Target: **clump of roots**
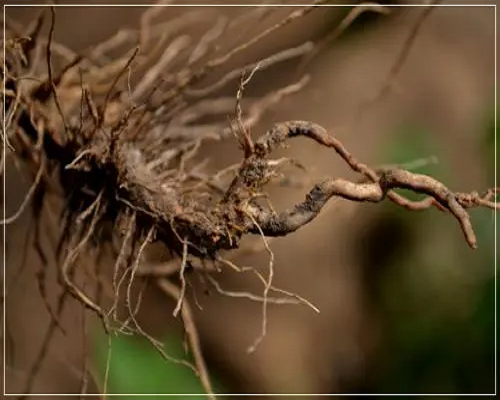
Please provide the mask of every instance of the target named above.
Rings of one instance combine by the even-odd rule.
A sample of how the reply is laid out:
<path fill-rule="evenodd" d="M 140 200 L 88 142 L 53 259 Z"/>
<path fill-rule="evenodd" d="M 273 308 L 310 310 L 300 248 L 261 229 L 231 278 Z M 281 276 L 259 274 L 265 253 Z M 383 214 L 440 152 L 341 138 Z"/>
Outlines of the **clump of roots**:
<path fill-rule="evenodd" d="M 397 168 L 373 169 L 357 160 L 336 138 L 319 125 L 304 121 L 290 121 L 278 124 L 256 139 L 249 133 L 264 111 L 282 98 L 301 89 L 309 77 L 247 103 L 248 115 L 242 113 L 242 93 L 252 74 L 273 64 L 309 53 L 314 46 L 310 43 L 286 50 L 253 64 L 232 71 L 210 86 L 202 88 L 195 86 L 206 74 L 252 43 L 237 47 L 225 55 L 207 60 L 199 69 L 192 65 L 205 56 L 212 41 L 228 29 L 228 22 L 220 18 L 209 32 L 193 45 L 191 36 L 179 33 L 182 22 L 170 22 L 169 28 L 147 25 L 153 16 L 150 10 L 143 15 L 143 30 L 122 32 L 84 55 L 77 55 L 52 42 L 54 13 L 52 9 L 50 37 L 44 41 L 37 36 L 43 21 L 42 15 L 26 35 L 10 31 L 6 44 L 6 70 L 1 69 L 6 81 L 5 151 L 34 167 L 34 183 L 18 213 L 3 223 L 12 222 L 32 198 L 35 215 L 39 215 L 47 193 L 55 191 L 65 200 L 63 227 L 56 251 L 59 261 L 59 274 L 64 290 L 54 311 L 49 305 L 53 320 L 46 337 L 49 342 L 67 297 L 71 295 L 98 315 L 108 331 L 129 331 L 141 333 L 168 359 L 159 342 L 145 332 L 135 319 L 140 301 L 132 305 L 131 288 L 136 277 L 153 277 L 160 288 L 178 302 L 173 314 L 182 316 L 195 358 L 195 368 L 208 392 L 212 391 L 201 353 L 189 306 L 184 297 L 186 285 L 185 272 L 202 270 L 205 274 L 225 266 L 242 270 L 223 257 L 224 251 L 240 249 L 242 236 L 260 234 L 271 257 L 269 276 L 265 278 L 255 271 L 265 287 L 263 296 L 224 291 L 213 277 L 209 279 L 219 293 L 262 301 L 264 316 L 262 334 L 249 351 L 253 351 L 266 332 L 266 303 L 309 302 L 299 296 L 272 287 L 273 255 L 265 238 L 288 235 L 315 219 L 328 201 L 335 197 L 360 202 L 380 202 L 387 199 L 409 210 L 421 210 L 434 207 L 456 218 L 470 248 L 477 247 L 467 208 L 479 206 L 497 209 L 496 188 L 482 193 L 455 193 L 434 178 Z M 303 201 L 288 210 L 276 211 L 261 199 L 266 199 L 266 185 L 279 174 L 281 166 L 292 161 L 286 158 L 272 159 L 273 151 L 299 135 L 312 140 L 320 146 L 331 148 L 361 179 L 356 182 L 334 177 L 313 185 Z M 112 284 L 115 295 L 113 306 L 104 311 L 97 296 L 88 295 L 75 283 L 74 276 L 79 257 L 92 249 L 99 251 L 106 244 L 111 244 L 116 254 Z M 221 140 L 233 132 L 244 154 L 242 162 L 212 177 L 204 173 L 204 163 L 197 158 L 199 148 L 206 140 Z M 174 261 L 157 267 L 144 264 L 142 255 L 146 245 L 159 240 L 171 251 Z M 246 72 L 251 75 L 241 77 L 234 111 L 234 98 L 211 97 L 219 88 Z M 234 113 L 237 129 L 227 128 L 224 122 L 196 124 L 202 117 Z M 108 60 L 106 53 L 133 43 L 139 46 L 116 61 Z M 117 313 L 120 289 L 124 290 L 128 317 L 120 322 Z M 420 201 L 412 201 L 395 192 L 399 187 L 429 196 Z M 29 394 L 46 350 L 42 350 L 31 372 L 27 388 Z M 313 9 L 309 7 L 293 12 L 282 24 L 288 23 Z M 53 58 L 65 61 L 57 75 L 52 70 Z M 192 13 L 181 21 L 200 21 L 206 14 Z M 174 274 L 179 276 L 180 288 L 167 278 Z M 33 81 L 30 76 L 42 77 L 42 66 L 46 66 L 46 78 Z M 282 293 L 286 298 L 271 298 L 269 292 Z M 226 182 L 221 175 L 233 172 L 233 178 Z M 183 61 L 187 66 L 179 70 L 173 67 Z M 270 33 L 271 29 L 262 33 L 255 41 Z M 35 229 L 35 247 L 40 232 Z M 43 273 L 39 275 L 43 295 Z M 40 258 L 47 260 L 39 246 Z"/>

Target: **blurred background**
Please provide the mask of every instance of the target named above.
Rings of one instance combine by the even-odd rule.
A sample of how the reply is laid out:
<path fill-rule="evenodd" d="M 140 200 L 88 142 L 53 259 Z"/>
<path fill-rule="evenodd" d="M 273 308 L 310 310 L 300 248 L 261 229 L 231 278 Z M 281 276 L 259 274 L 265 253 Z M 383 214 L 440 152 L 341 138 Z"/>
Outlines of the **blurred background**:
<path fill-rule="evenodd" d="M 292 235 L 271 241 L 275 257 L 275 286 L 301 294 L 322 311 L 318 314 L 300 305 L 269 305 L 267 336 L 253 355 L 245 351 L 261 331 L 262 306 L 256 303 L 205 292 L 203 282 L 192 282 L 200 308 L 193 306 L 206 360 L 218 393 L 494 393 L 494 288 L 494 217 L 491 211 L 478 209 L 470 212 L 480 248 L 470 251 L 455 219 L 438 211 L 407 212 L 388 202 L 375 205 L 336 201 L 326 207 L 321 217 Z M 360 104 L 379 90 L 396 59 L 421 7 L 390 8 L 388 16 L 366 11 L 339 39 L 325 47 L 306 69 L 312 80 L 303 90 L 274 106 L 252 132 L 256 137 L 276 122 L 294 119 L 315 121 L 337 135 L 354 155 L 369 165 L 404 163 L 433 157 L 438 161 L 419 167 L 415 171 L 435 176 L 455 191 L 479 191 L 494 186 L 495 104 L 495 9 L 491 7 L 438 7 L 425 22 L 398 79 L 397 89 L 345 130 Z M 7 297 L 7 393 L 21 392 L 50 318 L 40 299 L 35 276 L 39 261 L 24 239 L 32 227 L 28 213 L 7 228 L 7 282 L 25 256 L 28 262 L 19 282 Z M 89 391 L 98 391 L 106 361 L 108 340 L 96 325 L 86 327 L 89 340 L 84 342 L 81 308 L 73 302 L 62 317 L 65 333 L 57 332 L 35 384 L 36 393 L 78 393 L 85 354 L 91 355 Z M 116 393 L 203 393 L 197 378 L 185 367 L 167 363 L 144 341 L 130 336 L 113 336 L 108 391 Z M 114 34 L 118 28 L 137 26 L 141 8 L 89 7 L 57 9 L 55 39 L 78 52 Z M 318 9 L 245 52 L 235 63 L 264 57 L 286 47 L 321 37 L 335 29 L 349 7 Z M 156 337 L 163 338 L 169 354 L 182 356 L 184 339 L 179 321 L 172 318 L 173 305 L 151 287 L 144 300 L 139 321 Z M 314 179 L 326 176 L 355 177 L 340 160 L 313 144 L 296 140 L 285 153 L 302 161 Z M 277 65 L 253 79 L 248 87 L 249 95 L 258 95 L 295 78 L 297 61 Z M 237 161 L 242 157 L 233 139 L 205 147 L 214 171 Z M 7 216 L 15 212 L 29 186 L 11 165 L 7 167 Z M 262 294 L 263 286 L 253 276 L 226 272 L 219 282 L 226 290 L 247 290 Z M 286 208 L 303 198 L 306 188 L 270 188 L 275 208 Z M 242 29 L 247 33 L 258 32 L 292 11 L 288 8 L 278 8 Z M 236 259 L 239 265 L 250 265 L 265 273 L 269 256 L 264 252 Z M 39 10 L 23 7 L 7 8 L 6 15 L 24 24 L 33 19 Z M 206 7 L 231 18 L 250 10 L 242 7 Z M 161 18 L 174 18 L 186 12 L 188 8 L 169 8 Z M 48 287 L 53 300 L 58 290 L 54 272 Z M 235 94 L 237 81 L 223 89 Z M 152 251 L 152 257 L 162 257 L 162 248 Z"/>

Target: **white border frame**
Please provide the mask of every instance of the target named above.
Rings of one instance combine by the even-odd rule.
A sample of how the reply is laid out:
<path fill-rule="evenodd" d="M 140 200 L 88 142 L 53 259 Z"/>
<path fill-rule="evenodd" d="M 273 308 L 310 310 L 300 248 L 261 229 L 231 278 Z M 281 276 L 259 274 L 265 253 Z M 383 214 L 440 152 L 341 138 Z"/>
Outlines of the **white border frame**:
<path fill-rule="evenodd" d="M 434 394 L 430 393 L 416 394 L 393 393 L 369 394 L 342 393 L 330 394 L 241 394 L 221 394 L 221 396 L 254 396 L 258 395 L 275 396 L 307 396 L 311 395 L 322 396 L 452 396 L 496 396 L 498 375 L 497 362 L 497 255 L 497 212 L 494 212 L 494 257 L 495 261 L 494 268 L 494 347 L 494 393 L 472 394 Z M 156 4 L 3 4 L 3 37 L 6 37 L 6 7 L 13 7 L 145 7 L 265 7 L 269 6 L 276 7 L 304 7 L 309 6 L 313 4 L 170 4 L 166 5 Z M 497 174 L 497 44 L 497 4 L 491 4 L 380 4 L 381 6 L 390 8 L 409 7 L 488 7 L 494 9 L 494 61 L 495 65 L 494 74 L 494 127 L 495 131 L 494 144 L 494 187 L 498 187 Z M 23 394 L 6 393 L 6 278 L 6 224 L 3 224 L 3 286 L 2 290 L 3 298 L 3 358 L 2 362 L 3 370 L 3 396 L 23 396 Z M 6 134 L 3 134 L 3 141 L 3 217 L 4 221 L 6 217 Z M 107 393 L 106 396 L 204 396 L 199 394 L 111 394 Z M 6 133 L 6 123 L 5 91 L 6 78 L 4 74 L 3 85 L 4 90 L 3 103 L 3 132 Z M 42 393 L 44 394 L 31 394 L 27 396 L 48 396 L 52 397 L 69 396 L 80 396 L 80 394 Z M 359 4 L 320 4 L 316 7 L 352 7 L 359 6 Z M 6 48 L 4 39 L 3 52 L 4 64 L 2 69 L 6 70 Z M 85 394 L 85 396 L 102 396 L 102 394 Z"/>

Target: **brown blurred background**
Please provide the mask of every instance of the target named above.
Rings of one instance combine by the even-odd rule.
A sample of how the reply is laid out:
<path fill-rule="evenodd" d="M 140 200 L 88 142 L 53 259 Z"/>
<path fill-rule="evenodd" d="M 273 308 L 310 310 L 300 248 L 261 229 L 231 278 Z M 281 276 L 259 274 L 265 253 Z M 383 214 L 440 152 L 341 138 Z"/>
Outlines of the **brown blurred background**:
<path fill-rule="evenodd" d="M 473 222 L 478 230 L 479 250 L 470 251 L 455 220 L 434 210 L 408 214 L 391 204 L 367 205 L 338 201 L 327 206 L 321 217 L 294 234 L 271 242 L 276 261 L 274 285 L 304 296 L 321 310 L 320 315 L 303 306 L 270 306 L 268 332 L 256 353 L 248 355 L 246 349 L 260 333 L 262 306 L 257 303 L 204 294 L 203 284 L 194 282 L 203 311 L 196 309 L 196 319 L 209 367 L 224 392 L 277 393 L 493 393 L 493 270 L 493 213 L 483 210 L 472 211 Z M 308 66 L 312 81 L 299 93 L 289 97 L 267 113 L 253 134 L 258 135 L 275 122 L 293 119 L 312 120 L 335 133 L 361 161 L 374 165 L 410 161 L 423 157 L 436 156 L 440 163 L 422 168 L 448 184 L 451 189 L 462 191 L 487 189 L 493 182 L 494 52 L 494 9 L 490 7 L 439 7 L 426 20 L 398 80 L 398 91 L 376 105 L 351 129 L 343 129 L 360 103 L 378 91 L 396 58 L 413 22 L 422 8 L 392 8 L 389 16 L 367 12 Z M 6 390 L 11 393 L 21 391 L 49 318 L 41 301 L 34 276 L 39 260 L 23 242 L 27 231 L 31 228 L 29 215 L 25 215 L 7 229 L 7 281 L 26 252 L 29 258 L 20 282 L 7 296 L 8 357 Z M 57 333 L 35 386 L 35 393 L 78 393 L 82 364 L 82 320 L 80 308 L 73 302 L 63 317 L 66 334 Z M 77 51 L 110 36 L 120 27 L 137 26 L 139 8 L 89 7 L 57 9 L 55 39 Z M 242 58 L 252 60 L 289 45 L 320 37 L 335 28 L 346 9 L 320 8 L 308 17 L 248 50 Z M 299 140 L 285 151 L 308 167 L 313 177 L 354 175 L 328 151 Z M 150 291 L 142 310 L 141 322 L 159 336 L 177 324 L 171 317 L 172 306 L 158 293 Z M 294 77 L 296 63 L 284 63 L 256 77 L 249 86 L 248 93 L 260 93 Z M 206 152 L 214 158 L 210 168 L 221 168 L 239 160 L 240 154 L 233 140 L 207 147 Z M 10 164 L 7 171 L 7 215 L 14 213 L 28 188 Z M 226 289 L 263 290 L 252 276 L 227 273 L 219 280 Z M 272 188 L 273 202 L 276 208 L 288 207 L 303 198 L 306 189 Z M 30 21 L 36 14 L 36 8 L 8 7 L 6 15 L 19 21 Z M 251 265 L 265 273 L 269 256 L 264 252 L 238 260 L 241 265 Z M 290 10 L 278 8 L 253 29 L 258 31 Z M 232 17 L 246 10 L 219 6 L 216 11 Z M 184 13 L 185 8 L 173 8 L 163 14 L 167 19 Z M 55 273 L 51 273 L 51 296 L 55 297 Z M 235 84 L 227 89 L 236 92 Z"/>

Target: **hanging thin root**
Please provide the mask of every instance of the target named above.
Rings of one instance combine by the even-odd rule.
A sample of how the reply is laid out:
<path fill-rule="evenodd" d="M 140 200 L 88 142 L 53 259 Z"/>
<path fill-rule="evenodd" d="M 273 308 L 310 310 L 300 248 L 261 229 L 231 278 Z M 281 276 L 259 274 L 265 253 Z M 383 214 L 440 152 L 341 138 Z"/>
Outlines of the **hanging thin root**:
<path fill-rule="evenodd" d="M 82 238 L 68 254 L 61 268 L 61 274 L 66 287 L 74 298 L 79 301 L 85 306 L 95 312 L 100 318 L 103 324 L 105 331 L 109 332 L 107 317 L 100 307 L 93 301 L 80 289 L 79 289 L 70 276 L 72 266 L 86 245 L 94 231 L 99 220 L 102 212 L 100 205 L 103 191 L 91 206 L 91 207 L 95 207 L 94 215 L 86 233 Z"/>
<path fill-rule="evenodd" d="M 181 265 L 179 271 L 179 275 L 181 283 L 181 289 L 180 293 L 179 298 L 173 312 L 173 316 L 176 317 L 182 308 L 182 302 L 184 301 L 186 286 L 186 280 L 184 275 L 187 262 L 188 246 L 187 240 L 184 238 L 183 245 L 182 258 Z"/>
<path fill-rule="evenodd" d="M 206 277 L 208 281 L 212 284 L 218 293 L 224 296 L 235 298 L 243 298 L 248 299 L 255 302 L 262 303 L 266 301 L 267 303 L 280 305 L 285 304 L 291 304 L 296 305 L 301 304 L 304 302 L 296 298 L 284 297 L 269 297 L 265 298 L 262 296 L 256 295 L 252 293 L 244 291 L 233 291 L 227 290 L 222 288 L 218 281 L 210 275 L 207 275 Z M 282 291 L 273 287 L 269 290 L 273 290 Z M 319 310 L 318 309 L 313 306 L 315 310 Z M 264 281 L 264 283 L 268 283 Z"/>
<path fill-rule="evenodd" d="M 187 335 L 189 343 L 195 362 L 196 370 L 205 391 L 210 399 L 215 399 L 215 398 L 210 379 L 202 353 L 197 330 L 193 318 L 191 310 L 186 300 L 183 300 L 181 307 L 181 313 L 185 331 Z M 168 280 L 160 278 L 156 281 L 158 286 L 164 293 L 178 302 L 181 297 L 181 293 L 180 289 Z"/>
<path fill-rule="evenodd" d="M 140 261 L 142 257 L 143 252 L 146 247 L 152 239 L 154 235 L 154 227 L 151 227 L 137 253 L 135 261 L 131 268 L 131 272 L 127 288 L 125 300 L 126 306 L 129 312 L 129 316 L 136 326 L 138 326 L 138 322 L 135 318 L 135 313 L 132 309 L 131 292 L 132 285 L 134 281 L 136 273 L 138 269 Z"/>
<path fill-rule="evenodd" d="M 124 261 L 131 242 L 133 236 L 135 231 L 135 222 L 136 214 L 132 213 L 127 222 L 125 235 L 122 242 L 119 253 L 116 259 L 113 269 L 113 277 L 112 282 L 114 294 L 114 300 L 112 306 L 106 315 L 112 315 L 115 320 L 117 319 L 117 310 L 119 298 L 119 293 L 122 280 L 126 273 L 124 270 L 124 274 L 119 282 L 118 279 L 119 272 Z"/>
<path fill-rule="evenodd" d="M 40 370 L 45 359 L 57 325 L 57 320 L 60 320 L 65 306 L 67 302 L 68 290 L 63 289 L 63 292 L 59 295 L 56 310 L 57 319 L 51 319 L 48 327 L 43 338 L 41 346 L 29 371 L 27 377 L 28 377 L 23 395 L 19 398 L 23 400 L 32 393 L 35 380 Z"/>
<path fill-rule="evenodd" d="M 260 335 L 255 341 L 247 350 L 248 353 L 253 353 L 261 342 L 265 336 L 267 332 L 267 310 L 268 294 L 270 289 L 272 285 L 272 281 L 274 274 L 274 254 L 270 247 L 268 243 L 265 235 L 262 229 L 258 223 L 252 215 L 248 215 L 252 220 L 252 221 L 257 228 L 261 236 L 265 246 L 270 258 L 269 261 L 269 273 L 268 278 L 266 282 L 265 287 L 263 294 L 264 299 L 263 304 L 262 330 Z"/>
<path fill-rule="evenodd" d="M 305 298 L 297 294 L 274 286 L 270 286 L 270 291 L 282 294 L 293 299 L 287 299 L 290 301 L 294 301 L 298 304 L 303 304 L 307 306 L 313 310 L 317 313 L 321 313 L 318 307 L 317 307 Z M 265 279 L 260 272 L 258 272 L 255 268 L 251 267 L 243 267 L 240 272 L 247 272 L 249 271 L 255 274 L 264 285 L 268 284 Z M 268 238 L 267 240 L 268 244 L 272 238 Z M 270 299 L 268 297 L 268 302 Z"/>
<path fill-rule="evenodd" d="M 45 157 L 41 157 L 41 160 L 38 171 L 29 189 L 17 211 L 11 216 L 3 219 L 0 223 L 0 225 L 7 225 L 12 223 L 16 221 L 21 215 L 32 198 L 36 190 L 39 185 L 45 170 L 46 162 Z"/>

